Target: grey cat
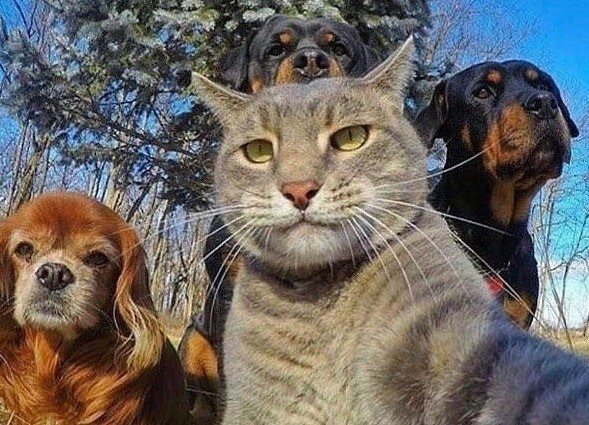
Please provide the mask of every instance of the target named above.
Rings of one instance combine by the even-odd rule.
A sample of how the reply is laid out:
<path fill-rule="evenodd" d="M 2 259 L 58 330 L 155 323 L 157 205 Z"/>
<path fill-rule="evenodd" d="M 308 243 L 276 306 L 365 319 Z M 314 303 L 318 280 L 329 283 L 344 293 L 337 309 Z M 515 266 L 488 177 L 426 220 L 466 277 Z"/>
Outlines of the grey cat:
<path fill-rule="evenodd" d="M 215 111 L 223 126 L 224 138 L 214 172 L 218 204 L 230 211 L 223 216 L 247 262 L 239 280 L 227 324 L 225 351 L 228 393 L 224 425 L 384 424 L 589 424 L 589 364 L 510 325 L 487 292 L 483 278 L 455 243 L 444 221 L 426 204 L 425 153 L 411 125 L 403 117 L 403 92 L 412 72 L 412 42 L 407 42 L 400 50 L 364 78 L 337 78 L 318 80 L 309 84 L 271 87 L 254 96 L 231 91 L 195 74 L 197 92 Z"/>

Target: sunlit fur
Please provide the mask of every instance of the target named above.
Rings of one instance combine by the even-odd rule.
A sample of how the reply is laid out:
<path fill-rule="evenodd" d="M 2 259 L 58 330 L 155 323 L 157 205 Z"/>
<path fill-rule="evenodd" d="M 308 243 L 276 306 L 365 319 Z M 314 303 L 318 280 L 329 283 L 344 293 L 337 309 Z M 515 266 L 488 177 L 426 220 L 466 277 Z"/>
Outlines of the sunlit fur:
<path fill-rule="evenodd" d="M 244 265 L 238 275 L 223 345 L 227 395 L 223 425 L 406 425 L 585 424 L 589 415 L 589 364 L 512 327 L 493 301 L 479 272 L 455 243 L 443 219 L 426 204 L 424 156 L 419 138 L 402 116 L 403 90 L 410 73 L 410 42 L 371 73 L 360 79 L 328 79 L 300 85 L 269 88 L 252 97 L 225 89 L 198 75 L 194 80 L 199 94 L 215 111 L 223 125 L 225 137 L 214 172 L 219 206 L 237 208 L 225 217 L 239 251 L 244 252 Z M 370 135 L 365 145 L 355 151 L 341 152 L 329 148 L 329 136 L 345 126 L 367 125 Z M 274 158 L 266 163 L 253 164 L 243 157 L 241 145 L 260 138 L 274 143 Z M 310 181 L 318 191 L 301 203 L 289 191 L 279 192 L 283 185 Z"/>
<path fill-rule="evenodd" d="M 187 412 L 183 377 L 177 357 L 159 326 L 149 293 L 144 253 L 136 232 L 109 208 L 83 195 L 68 193 L 53 193 L 39 196 L 0 223 L 0 292 L 3 302 L 0 308 L 0 397 L 15 416 L 30 424 L 50 419 L 60 423 L 141 424 L 181 423 Z M 49 291 L 38 283 L 35 273 L 44 263 L 58 263 L 66 265 L 74 276 L 75 281 L 59 291 Z M 86 260 L 91 252 L 102 252 L 109 260 L 99 267 Z M 24 241 L 34 246 L 34 254 L 29 258 L 18 255 L 17 248 Z"/>

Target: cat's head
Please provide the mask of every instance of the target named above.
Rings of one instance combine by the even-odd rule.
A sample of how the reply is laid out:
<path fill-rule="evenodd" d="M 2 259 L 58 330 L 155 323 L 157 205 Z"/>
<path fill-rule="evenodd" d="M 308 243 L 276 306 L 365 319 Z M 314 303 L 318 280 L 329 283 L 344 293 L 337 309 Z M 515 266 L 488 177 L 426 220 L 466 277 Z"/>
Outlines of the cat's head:
<path fill-rule="evenodd" d="M 374 251 L 395 243 L 399 234 L 410 228 L 418 211 L 406 204 L 424 204 L 426 195 L 425 154 L 417 135 L 403 115 L 404 91 L 413 71 L 411 59 L 413 44 L 410 39 L 398 51 L 365 77 L 320 79 L 311 83 L 270 87 L 255 95 L 247 95 L 222 87 L 197 74 L 194 78 L 197 93 L 213 109 L 223 126 L 224 138 L 215 167 L 215 189 L 219 207 L 229 207 L 222 215 L 234 236 L 234 241 L 253 257 L 281 272 L 303 274 L 328 267 L 339 262 L 375 256 Z"/>

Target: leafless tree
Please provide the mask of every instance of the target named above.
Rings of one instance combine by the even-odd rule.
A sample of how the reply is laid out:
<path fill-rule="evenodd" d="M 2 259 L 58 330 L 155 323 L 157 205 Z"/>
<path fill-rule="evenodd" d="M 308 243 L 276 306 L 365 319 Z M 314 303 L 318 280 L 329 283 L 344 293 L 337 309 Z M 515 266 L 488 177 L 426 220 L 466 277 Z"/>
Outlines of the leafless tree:
<path fill-rule="evenodd" d="M 577 323 L 572 327 L 578 327 L 580 316 L 585 318 L 584 330 L 586 334 L 589 321 L 589 300 L 579 299 L 581 290 L 589 281 L 589 200 L 589 171 L 582 160 L 577 159 L 589 148 L 588 126 L 589 108 L 578 121 L 581 135 L 573 144 L 573 164 L 567 168 L 560 179 L 551 181 L 544 187 L 533 210 L 532 231 L 538 258 L 541 284 L 541 292 L 538 313 L 544 322 L 552 323 L 557 329 L 564 329 L 567 342 L 572 348 L 571 327 L 571 319 Z"/>

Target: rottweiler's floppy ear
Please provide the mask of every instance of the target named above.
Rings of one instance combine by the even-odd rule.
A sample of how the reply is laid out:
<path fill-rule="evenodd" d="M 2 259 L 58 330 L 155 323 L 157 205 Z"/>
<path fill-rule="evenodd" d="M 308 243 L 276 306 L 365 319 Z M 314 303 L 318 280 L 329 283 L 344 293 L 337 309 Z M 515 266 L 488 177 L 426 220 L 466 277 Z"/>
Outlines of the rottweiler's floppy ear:
<path fill-rule="evenodd" d="M 419 112 L 414 122 L 414 126 L 422 140 L 428 149 L 432 146 L 435 139 L 439 137 L 443 137 L 443 127 L 448 115 L 448 103 L 447 99 L 448 85 L 447 80 L 442 80 L 435 88 L 431 99 L 428 105 Z"/>
<path fill-rule="evenodd" d="M 566 122 L 571 136 L 573 139 L 579 135 L 579 131 L 577 126 L 575 122 L 573 121 L 569 111 L 565 104 L 563 100 L 559 89 L 556 84 L 550 76 L 548 77 L 552 83 L 553 93 L 556 95 L 559 107 Z"/>
<path fill-rule="evenodd" d="M 366 72 L 372 69 L 382 62 L 383 59 L 380 53 L 375 49 L 369 46 L 364 44 L 363 47 L 365 57 L 366 61 Z"/>
<path fill-rule="evenodd" d="M 357 77 L 362 76 L 373 69 L 382 62 L 383 58 L 375 49 L 365 44 L 361 44 L 362 54 L 362 60 L 358 60 L 356 64 L 350 71 L 350 76 Z"/>
<path fill-rule="evenodd" d="M 249 47 L 249 42 L 247 42 L 239 47 L 232 49 L 225 55 L 220 58 L 219 63 L 222 79 L 227 83 L 231 84 L 232 88 L 242 91 L 247 91 L 248 87 Z"/>
<path fill-rule="evenodd" d="M 567 123 L 572 138 L 578 137 L 580 133 L 576 124 L 572 119 L 568 110 L 566 106 L 559 97 L 559 103 L 564 117 Z"/>

